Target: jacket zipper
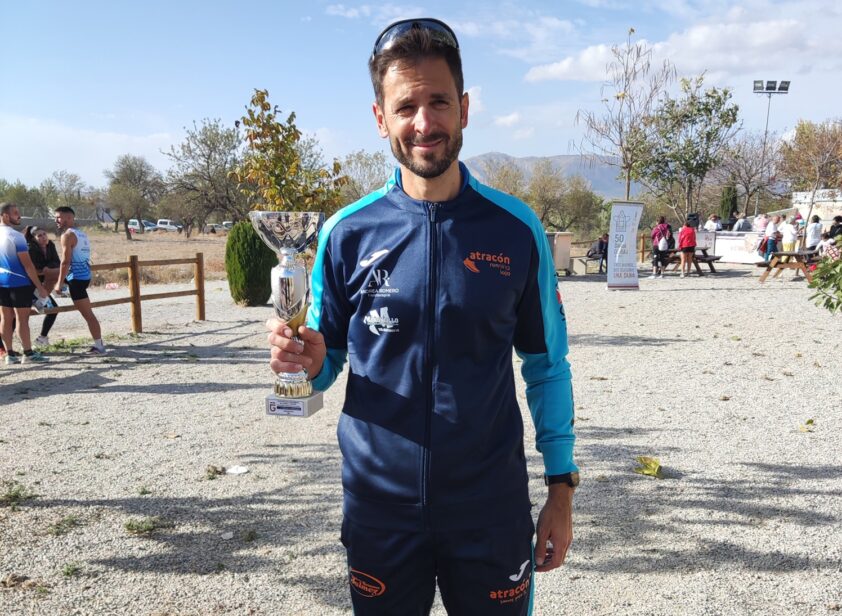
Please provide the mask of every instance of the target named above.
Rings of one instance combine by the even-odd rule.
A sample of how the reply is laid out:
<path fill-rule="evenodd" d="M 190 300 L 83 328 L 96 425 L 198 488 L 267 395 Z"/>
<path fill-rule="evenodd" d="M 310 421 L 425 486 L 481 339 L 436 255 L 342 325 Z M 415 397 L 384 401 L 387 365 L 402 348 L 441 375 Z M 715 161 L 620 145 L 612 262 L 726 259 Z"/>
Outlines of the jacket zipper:
<path fill-rule="evenodd" d="M 434 395 L 433 388 L 433 349 L 435 332 L 437 275 L 436 266 L 437 242 L 437 217 L 438 203 L 427 203 L 430 234 L 429 246 L 430 250 L 429 257 L 428 304 L 428 325 L 425 358 L 425 377 L 427 388 L 424 447 L 423 452 L 423 466 L 421 488 L 422 504 L 425 528 L 430 528 L 430 519 L 428 507 L 429 503 L 428 487 L 430 479 L 430 453 L 431 427 Z"/>

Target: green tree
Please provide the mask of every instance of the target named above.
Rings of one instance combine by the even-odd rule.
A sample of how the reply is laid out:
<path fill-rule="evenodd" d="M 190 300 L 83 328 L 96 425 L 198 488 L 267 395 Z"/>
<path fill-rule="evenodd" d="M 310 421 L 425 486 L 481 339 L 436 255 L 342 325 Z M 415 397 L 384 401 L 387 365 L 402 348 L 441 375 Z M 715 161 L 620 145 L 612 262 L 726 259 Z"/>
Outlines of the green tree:
<path fill-rule="evenodd" d="M 652 48 L 641 42 L 632 43 L 633 27 L 629 31 L 625 46 L 613 46 L 611 50 L 613 59 L 606 67 L 608 79 L 601 92 L 602 113 L 580 110 L 575 121 L 584 123 L 586 130 L 585 141 L 600 160 L 619 167 L 625 183 L 625 200 L 630 198 L 631 186 L 638 164 L 645 154 L 648 126 L 647 121 L 668 84 L 675 79 L 675 69 L 667 60 L 653 71 L 652 60 Z"/>
<path fill-rule="evenodd" d="M 824 307 L 832 313 L 842 312 L 842 259 L 831 260 L 826 258 L 819 263 L 813 274 L 813 279 L 809 286 L 817 291 L 811 298 L 818 306 Z"/>
<path fill-rule="evenodd" d="M 279 262 L 276 253 L 266 246 L 248 221 L 241 221 L 234 225 L 227 238 L 225 254 L 225 265 L 229 288 L 232 298 L 238 305 L 253 306 L 265 304 L 271 295 L 271 269 Z"/>
<path fill-rule="evenodd" d="M 741 131 L 724 147 L 719 164 L 714 174 L 722 183 L 733 183 L 742 200 L 741 211 L 749 214 L 752 198 L 755 202 L 754 214 L 757 214 L 760 197 L 767 190 L 774 175 L 774 167 L 778 157 L 779 140 L 772 134 L 765 140 L 763 133 L 754 133 Z"/>
<path fill-rule="evenodd" d="M 167 175 L 167 194 L 159 205 L 159 209 L 171 217 L 181 220 L 185 228 L 185 235 L 189 237 L 193 226 L 203 227 L 211 215 L 218 213 L 228 219 L 239 220 L 245 217 L 249 209 L 247 196 L 239 189 L 236 178 L 232 175 L 242 162 L 242 139 L 237 128 L 226 128 L 220 120 L 204 119 L 199 126 L 194 122 L 192 129 L 187 129 L 185 139 L 164 154 L 174 163 Z"/>
<path fill-rule="evenodd" d="M 105 170 L 104 174 L 108 181 L 109 204 L 112 208 L 110 212 L 115 221 L 115 232 L 122 219 L 125 234 L 127 239 L 132 239 L 128 229 L 128 220 L 132 218 L 140 220 L 158 203 L 165 191 L 165 187 L 162 175 L 156 168 L 143 157 L 129 154 L 119 156 L 112 169 Z M 115 196 L 118 200 L 115 204 L 109 200 Z"/>
<path fill-rule="evenodd" d="M 729 182 L 722 188 L 720 198 L 719 216 L 723 221 L 727 221 L 731 216 L 732 213 L 738 209 L 738 197 L 736 187 L 733 182 Z"/>
<path fill-rule="evenodd" d="M 36 217 L 49 215 L 46 202 L 43 194 L 38 187 L 28 187 L 18 180 L 13 184 L 5 183 L 5 188 L 0 195 L 0 201 L 16 203 L 22 215 Z"/>
<path fill-rule="evenodd" d="M 238 128 L 243 125 L 246 143 L 246 153 L 241 165 L 231 176 L 256 206 L 270 210 L 283 211 L 320 211 L 328 215 L 337 210 L 341 202 L 340 189 L 343 182 L 339 161 L 334 161 L 332 168 L 309 168 L 302 159 L 299 143 L 303 136 L 295 124 L 295 113 L 290 113 L 284 121 L 279 120 L 280 109 L 269 102 L 267 90 L 256 90 L 244 115 L 236 124 Z"/>
<path fill-rule="evenodd" d="M 835 120 L 822 123 L 800 121 L 797 126 L 794 137 L 781 145 L 780 174 L 789 181 L 794 190 L 811 191 L 809 212 L 807 217 L 809 221 L 814 206 L 816 190 L 842 188 L 842 121 Z"/>
<path fill-rule="evenodd" d="M 524 172 L 514 161 L 491 161 L 485 164 L 485 172 L 488 184 L 496 189 L 516 197 L 522 200 L 526 200 L 527 196 L 527 184 Z"/>
<path fill-rule="evenodd" d="M 341 187 L 340 192 L 343 204 L 352 203 L 384 185 L 388 178 L 391 171 L 391 167 L 385 154 L 381 151 L 369 153 L 364 150 L 359 150 L 346 155 L 341 162 L 341 168 L 346 180 L 345 184 Z"/>
<path fill-rule="evenodd" d="M 682 222 L 695 207 L 706 176 L 718 164 L 722 150 L 737 131 L 738 107 L 730 102 L 730 90 L 714 88 L 702 89 L 704 74 L 692 79 L 681 79 L 681 98 L 665 98 L 656 112 L 648 121 L 649 129 L 645 152 L 634 175 L 653 193 L 668 204 Z"/>
<path fill-rule="evenodd" d="M 48 181 L 42 182 L 42 187 L 50 191 L 50 201 L 52 201 L 58 206 L 68 206 L 77 209 L 83 200 L 82 194 L 86 186 L 79 175 L 63 170 L 58 170 L 53 173 Z"/>

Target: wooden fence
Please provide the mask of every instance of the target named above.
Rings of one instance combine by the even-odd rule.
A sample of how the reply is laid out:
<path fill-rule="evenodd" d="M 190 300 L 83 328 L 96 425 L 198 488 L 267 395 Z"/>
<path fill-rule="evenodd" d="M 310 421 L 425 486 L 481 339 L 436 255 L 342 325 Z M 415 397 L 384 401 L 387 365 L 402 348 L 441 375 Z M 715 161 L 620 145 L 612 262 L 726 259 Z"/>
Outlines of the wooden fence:
<path fill-rule="evenodd" d="M 196 295 L 196 319 L 201 321 L 205 320 L 205 301 L 204 262 L 203 253 L 197 253 L 195 257 L 190 258 L 140 261 L 136 255 L 132 255 L 126 262 L 96 264 L 91 266 L 92 271 L 128 269 L 128 275 L 129 297 L 91 302 L 91 307 L 94 308 L 127 303 L 131 304 L 132 333 L 142 333 L 142 317 L 141 302 L 147 300 L 163 299 Z M 181 264 L 194 264 L 194 290 L 178 291 L 141 295 L 140 282 L 140 268 Z M 75 306 L 71 305 L 44 310 L 45 314 L 67 312 L 77 310 Z"/>

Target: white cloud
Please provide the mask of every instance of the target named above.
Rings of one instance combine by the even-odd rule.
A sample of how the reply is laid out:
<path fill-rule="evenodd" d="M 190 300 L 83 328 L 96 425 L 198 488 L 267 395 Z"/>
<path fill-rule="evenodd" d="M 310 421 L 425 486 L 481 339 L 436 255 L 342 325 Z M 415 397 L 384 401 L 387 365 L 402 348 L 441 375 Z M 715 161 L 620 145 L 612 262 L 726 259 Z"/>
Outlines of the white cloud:
<path fill-rule="evenodd" d="M 514 112 L 504 116 L 496 116 L 493 123 L 497 126 L 504 127 L 512 127 L 516 125 L 520 122 L 521 118 L 519 112 Z"/>
<path fill-rule="evenodd" d="M 472 37 L 485 37 L 495 40 L 499 53 L 529 62 L 540 62 L 558 56 L 560 47 L 568 42 L 569 36 L 576 31 L 573 22 L 552 16 L 538 14 L 533 11 L 520 10 L 511 17 L 492 19 L 486 22 L 469 21 L 453 22 L 454 30 L 458 36 L 465 35 Z"/>
<path fill-rule="evenodd" d="M 481 86 L 472 86 L 466 91 L 469 97 L 469 113 L 473 115 L 484 111 L 485 107 L 481 98 L 481 93 L 482 89 Z"/>
<path fill-rule="evenodd" d="M 513 134 L 513 138 L 516 140 L 521 140 L 526 139 L 532 136 L 535 131 L 534 127 L 526 127 L 516 130 Z"/>
<path fill-rule="evenodd" d="M 354 7 L 347 6 L 343 4 L 333 4 L 326 7 L 325 11 L 327 15 L 352 19 L 358 19 L 362 18 L 370 20 L 373 24 L 385 26 L 394 21 L 407 18 L 416 17 L 426 14 L 427 10 L 414 6 L 405 6 L 386 3 L 375 5 L 365 4 Z"/>
<path fill-rule="evenodd" d="M 657 65 L 668 59 L 682 75 L 696 75 L 706 70 L 710 81 L 715 82 L 756 72 L 768 72 L 769 67 L 775 67 L 775 73 L 801 73 L 824 69 L 839 68 L 842 51 L 842 37 L 832 33 L 834 28 L 820 23 L 820 17 L 798 18 L 784 14 L 772 15 L 766 20 L 756 20 L 756 12 L 739 7 L 732 7 L 716 19 L 694 24 L 681 31 L 669 35 L 665 40 L 653 43 L 638 39 L 653 49 L 653 64 Z M 531 82 L 550 80 L 602 81 L 606 78 L 606 65 L 613 60 L 610 44 L 601 44 L 588 47 L 559 61 L 532 67 L 526 74 L 525 80 Z"/>
<path fill-rule="evenodd" d="M 55 170 L 64 169 L 77 174 L 88 184 L 94 186 L 104 186 L 105 180 L 102 172 L 113 165 L 118 156 L 129 153 L 146 157 L 151 164 L 163 172 L 169 165 L 169 161 L 160 151 L 168 149 L 179 138 L 169 133 L 157 133 L 138 135 L 80 128 L 69 126 L 53 121 L 0 113 L 0 162 L 1 176 L 10 181 L 19 179 L 27 185 L 37 185 Z"/>

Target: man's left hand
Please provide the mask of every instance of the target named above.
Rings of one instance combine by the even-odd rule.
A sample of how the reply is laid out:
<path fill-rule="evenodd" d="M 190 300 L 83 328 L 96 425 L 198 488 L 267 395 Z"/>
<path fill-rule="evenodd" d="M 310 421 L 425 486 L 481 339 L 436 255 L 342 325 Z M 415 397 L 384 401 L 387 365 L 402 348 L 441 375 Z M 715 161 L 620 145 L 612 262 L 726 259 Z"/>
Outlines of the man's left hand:
<path fill-rule="evenodd" d="M 562 565 L 573 539 L 572 518 L 572 503 L 574 488 L 564 484 L 554 484 L 549 487 L 547 500 L 538 517 L 535 552 L 536 572 L 546 572 L 557 568 Z M 547 544 L 548 540 L 552 544 L 552 548 L 548 549 Z"/>

